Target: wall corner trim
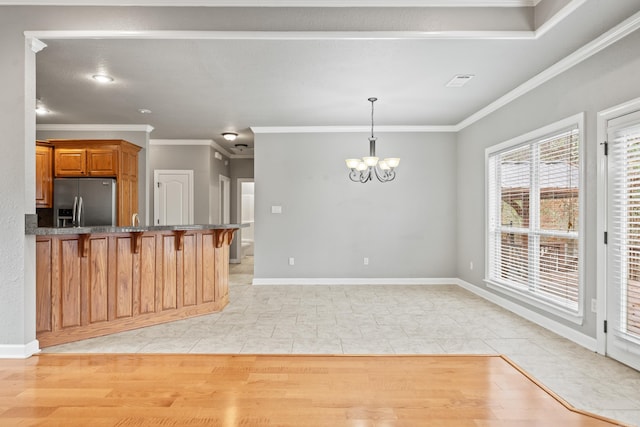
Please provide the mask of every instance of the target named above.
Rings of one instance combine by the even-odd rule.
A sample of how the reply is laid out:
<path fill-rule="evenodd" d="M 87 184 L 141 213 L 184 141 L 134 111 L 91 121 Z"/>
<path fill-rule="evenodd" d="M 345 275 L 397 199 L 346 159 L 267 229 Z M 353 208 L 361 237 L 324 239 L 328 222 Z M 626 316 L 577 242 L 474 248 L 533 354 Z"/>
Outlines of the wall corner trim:
<path fill-rule="evenodd" d="M 48 45 L 39 39 L 34 37 L 30 37 L 32 38 L 28 38 L 29 45 L 31 49 L 34 53 L 38 53 L 48 46 Z"/>
<path fill-rule="evenodd" d="M 38 340 L 34 340 L 24 345 L 4 345 L 0 344 L 0 359 L 23 359 L 28 358 L 37 353 L 40 352 L 39 344 Z"/>
<path fill-rule="evenodd" d="M 579 332 L 563 324 L 542 315 L 498 295 L 485 290 L 461 279 L 457 279 L 457 284 L 461 287 L 515 314 L 578 344 L 590 350 L 595 352 L 597 348 L 597 340 L 594 338 Z"/>

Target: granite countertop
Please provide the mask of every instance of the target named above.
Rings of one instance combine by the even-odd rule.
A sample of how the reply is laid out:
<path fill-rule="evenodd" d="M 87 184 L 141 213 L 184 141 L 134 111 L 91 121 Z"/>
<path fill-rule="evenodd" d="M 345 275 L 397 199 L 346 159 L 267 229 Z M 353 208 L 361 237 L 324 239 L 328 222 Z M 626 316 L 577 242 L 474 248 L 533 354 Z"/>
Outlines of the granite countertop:
<path fill-rule="evenodd" d="M 158 231 L 188 231 L 199 230 L 222 229 L 235 229 L 247 227 L 250 224 L 208 224 L 186 225 L 170 225 L 148 226 L 102 226 L 80 227 L 66 227 L 62 228 L 48 227 L 37 227 L 37 215 L 26 215 L 25 226 L 25 234 L 30 235 L 61 235 L 82 234 L 105 233 L 122 233 L 135 232 Z M 34 222 L 32 217 L 36 217 Z"/>

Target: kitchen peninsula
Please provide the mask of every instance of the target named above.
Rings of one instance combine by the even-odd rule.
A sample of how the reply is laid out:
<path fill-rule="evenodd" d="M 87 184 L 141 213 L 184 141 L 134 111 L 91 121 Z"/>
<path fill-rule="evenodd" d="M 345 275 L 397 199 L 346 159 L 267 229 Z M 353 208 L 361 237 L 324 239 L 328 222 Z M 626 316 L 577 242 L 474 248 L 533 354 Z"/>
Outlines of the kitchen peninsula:
<path fill-rule="evenodd" d="M 228 303 L 229 247 L 235 232 L 242 224 L 129 227 L 102 226 L 92 227 L 54 228 L 31 227 L 27 223 L 26 234 L 36 234 L 36 335 L 41 347 L 45 347 L 205 314 L 222 310 Z"/>

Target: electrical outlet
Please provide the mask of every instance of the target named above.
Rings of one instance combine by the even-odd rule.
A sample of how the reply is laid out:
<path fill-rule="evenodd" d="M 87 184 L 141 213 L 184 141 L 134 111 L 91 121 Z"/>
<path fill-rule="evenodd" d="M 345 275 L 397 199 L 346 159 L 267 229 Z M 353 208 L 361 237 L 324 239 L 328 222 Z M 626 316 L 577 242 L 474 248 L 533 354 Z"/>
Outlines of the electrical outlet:
<path fill-rule="evenodd" d="M 469 265 L 469 269 L 472 270 L 473 270 L 474 266 L 472 261 L 470 261 Z"/>
<path fill-rule="evenodd" d="M 363 261 L 364 265 L 369 265 L 369 259 L 368 257 L 364 257 Z"/>
<path fill-rule="evenodd" d="M 593 313 L 597 313 L 597 301 L 595 298 L 591 300 L 591 310 Z"/>
<path fill-rule="evenodd" d="M 294 257 L 289 257 L 289 258 L 288 262 L 290 266 L 292 266 L 295 264 L 295 260 Z"/>

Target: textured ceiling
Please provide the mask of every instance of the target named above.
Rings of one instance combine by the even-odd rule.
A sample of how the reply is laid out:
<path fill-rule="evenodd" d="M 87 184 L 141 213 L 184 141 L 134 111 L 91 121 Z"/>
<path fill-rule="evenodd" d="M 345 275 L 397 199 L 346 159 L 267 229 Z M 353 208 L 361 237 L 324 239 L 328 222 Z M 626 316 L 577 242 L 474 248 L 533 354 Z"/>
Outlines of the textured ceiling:
<path fill-rule="evenodd" d="M 39 124 L 152 124 L 152 139 L 213 139 L 234 153 L 233 147 L 219 136 L 224 131 L 240 131 L 242 142 L 252 145 L 251 127 L 330 126 L 366 126 L 371 118 L 367 97 L 376 96 L 376 125 L 452 127 L 640 10 L 639 0 L 587 0 L 540 36 L 536 37 L 533 8 L 468 9 L 463 8 L 437 9 L 340 9 L 218 9 L 160 10 L 154 15 L 172 21 L 172 30 L 190 29 L 209 18 L 204 39 L 161 40 L 153 39 L 78 39 L 42 38 L 48 46 L 37 55 L 37 96 L 53 113 L 38 117 Z M 444 86 L 455 74 L 467 73 L 476 75 L 464 88 L 448 88 Z M 99 86 L 89 77 L 103 71 L 114 77 L 114 83 Z M 436 29 L 443 31 L 443 37 L 415 36 L 410 32 Z M 266 31 L 293 32 L 290 37 L 274 37 Z M 140 107 L 154 111 L 149 115 L 138 114 Z M 455 36 L 461 31 L 474 31 L 473 35 Z M 380 28 L 395 37 L 385 37 L 385 33 L 373 33 Z M 507 32 L 509 37 L 497 38 L 490 36 Z"/>

